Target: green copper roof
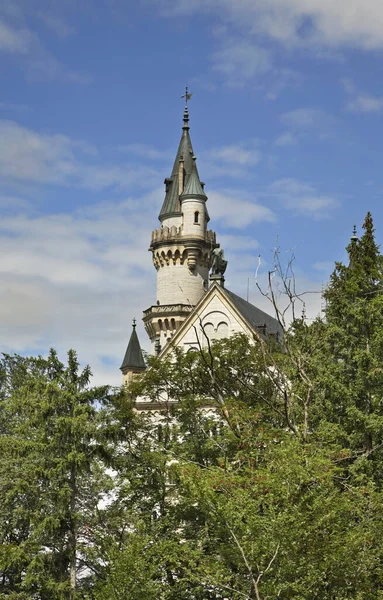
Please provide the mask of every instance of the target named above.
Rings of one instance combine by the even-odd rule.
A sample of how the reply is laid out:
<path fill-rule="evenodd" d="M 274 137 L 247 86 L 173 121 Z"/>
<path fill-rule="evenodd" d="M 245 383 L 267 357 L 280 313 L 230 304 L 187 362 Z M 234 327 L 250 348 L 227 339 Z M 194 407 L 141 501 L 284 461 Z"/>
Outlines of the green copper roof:
<path fill-rule="evenodd" d="M 207 197 L 205 193 L 202 185 L 200 181 L 196 165 L 196 157 L 193 157 L 193 166 L 192 171 L 185 186 L 182 196 L 183 197 L 189 196 L 193 197 L 197 197 L 207 199 Z"/>
<path fill-rule="evenodd" d="M 183 183 L 185 190 L 188 184 L 191 175 L 194 169 L 200 186 L 199 178 L 197 168 L 193 159 L 194 155 L 191 139 L 189 133 L 189 115 L 187 107 L 184 112 L 184 121 L 183 130 L 176 157 L 174 163 L 171 177 L 165 180 L 166 188 L 166 195 L 159 216 L 160 222 L 167 217 L 181 215 L 179 188 L 180 161 L 183 160 Z M 202 193 L 204 193 L 202 188 Z"/>
<path fill-rule="evenodd" d="M 120 368 L 122 370 L 129 368 L 134 369 L 146 369 L 146 365 L 144 361 L 138 338 L 136 331 L 135 319 L 133 322 L 133 330 L 129 342 L 122 364 Z"/>

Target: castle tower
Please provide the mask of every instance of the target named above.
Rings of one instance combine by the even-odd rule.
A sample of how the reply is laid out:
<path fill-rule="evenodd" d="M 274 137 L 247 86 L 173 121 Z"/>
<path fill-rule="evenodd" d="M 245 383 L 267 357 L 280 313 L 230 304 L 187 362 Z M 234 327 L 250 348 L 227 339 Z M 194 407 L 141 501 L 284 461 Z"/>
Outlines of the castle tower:
<path fill-rule="evenodd" d="M 147 368 L 143 357 L 136 330 L 136 320 L 133 318 L 133 327 L 131 335 L 123 361 L 120 369 L 122 372 L 123 380 L 123 384 L 129 385 L 136 375 L 141 373 Z"/>
<path fill-rule="evenodd" d="M 212 261 L 212 252 L 216 245 L 215 232 L 206 230 L 209 217 L 206 206 L 207 198 L 204 189 L 204 185 L 200 180 L 189 132 L 189 115 L 187 105 L 184 112 L 181 139 L 170 178 L 165 179 L 165 197 L 159 217 L 161 227 L 153 231 L 150 248 L 157 273 L 157 294 L 156 303 L 144 312 L 144 324 L 152 344 L 152 352 L 157 353 L 163 348 L 198 302 L 208 288 L 208 276 Z"/>

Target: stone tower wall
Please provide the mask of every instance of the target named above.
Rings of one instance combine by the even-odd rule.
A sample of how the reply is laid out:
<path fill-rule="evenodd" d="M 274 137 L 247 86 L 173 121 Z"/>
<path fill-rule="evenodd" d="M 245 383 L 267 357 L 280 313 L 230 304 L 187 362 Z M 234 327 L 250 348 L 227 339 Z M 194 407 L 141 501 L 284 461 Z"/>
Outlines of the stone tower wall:
<path fill-rule="evenodd" d="M 205 238 L 206 228 L 206 217 L 205 202 L 197 199 L 184 199 L 182 202 L 183 224 L 182 229 L 183 235 L 188 236 Z"/>
<path fill-rule="evenodd" d="M 208 278 L 208 267 L 198 263 L 192 272 L 189 268 L 186 259 L 183 264 L 172 264 L 166 265 L 160 268 L 157 273 L 157 300 L 160 305 L 171 304 L 187 304 L 196 305 L 207 288 Z"/>

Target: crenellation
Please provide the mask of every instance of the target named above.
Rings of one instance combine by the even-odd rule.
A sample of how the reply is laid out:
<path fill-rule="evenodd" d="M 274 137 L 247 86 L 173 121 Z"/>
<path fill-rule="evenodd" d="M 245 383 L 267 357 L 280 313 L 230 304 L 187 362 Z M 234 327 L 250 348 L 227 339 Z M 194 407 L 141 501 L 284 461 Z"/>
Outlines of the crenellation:
<path fill-rule="evenodd" d="M 180 240 L 185 237 L 184 228 L 182 225 L 178 227 L 174 225 L 170 226 L 172 227 L 164 226 L 152 231 L 151 240 L 151 245 L 155 245 L 161 242 L 175 240 Z M 204 235 L 204 239 L 207 243 L 215 245 L 216 243 L 216 233 L 211 230 L 206 230 Z M 189 237 L 194 237 L 192 236 L 186 236 Z"/>

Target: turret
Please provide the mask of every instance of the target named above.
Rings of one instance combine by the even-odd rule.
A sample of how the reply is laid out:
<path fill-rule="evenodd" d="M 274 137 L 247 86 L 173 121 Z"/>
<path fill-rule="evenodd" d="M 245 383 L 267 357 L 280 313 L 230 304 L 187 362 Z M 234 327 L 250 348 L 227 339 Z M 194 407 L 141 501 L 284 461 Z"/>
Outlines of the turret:
<path fill-rule="evenodd" d="M 133 318 L 133 327 L 131 335 L 123 361 L 120 370 L 122 371 L 123 379 L 123 384 L 129 385 L 135 376 L 142 373 L 146 369 L 146 365 L 143 356 L 136 331 L 136 320 Z"/>
<path fill-rule="evenodd" d="M 202 182 L 200 182 L 196 165 L 196 157 L 193 155 L 193 164 L 192 171 L 187 183 L 180 197 L 182 216 L 182 230 L 184 236 L 188 236 L 205 238 L 207 225 L 209 218 L 206 208 L 207 197 L 204 191 Z"/>
<path fill-rule="evenodd" d="M 165 197 L 159 217 L 161 227 L 153 232 L 150 248 L 157 273 L 157 292 L 156 303 L 144 312 L 144 324 L 152 343 L 152 354 L 157 343 L 163 348 L 204 294 L 208 287 L 209 272 L 212 262 L 212 252 L 216 245 L 215 232 L 206 230 L 209 217 L 206 206 L 207 196 L 204 190 L 204 185 L 200 180 L 189 131 L 189 114 L 187 106 L 184 111 L 182 133 L 171 176 L 165 179 Z"/>

